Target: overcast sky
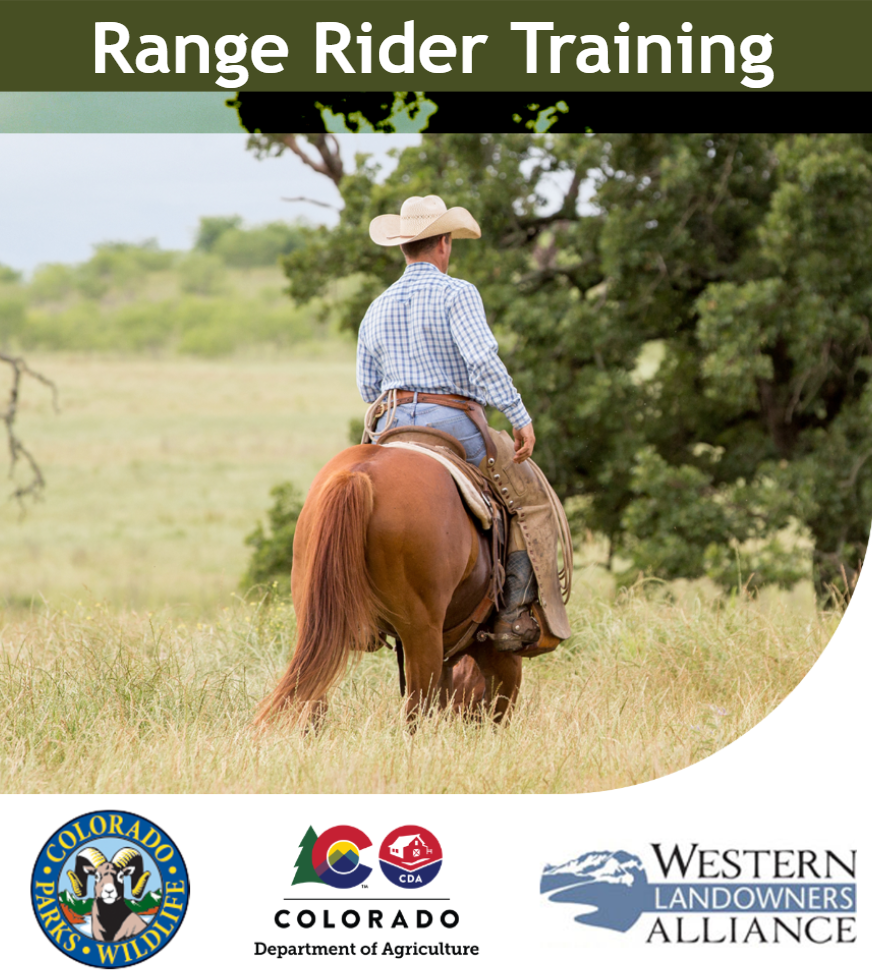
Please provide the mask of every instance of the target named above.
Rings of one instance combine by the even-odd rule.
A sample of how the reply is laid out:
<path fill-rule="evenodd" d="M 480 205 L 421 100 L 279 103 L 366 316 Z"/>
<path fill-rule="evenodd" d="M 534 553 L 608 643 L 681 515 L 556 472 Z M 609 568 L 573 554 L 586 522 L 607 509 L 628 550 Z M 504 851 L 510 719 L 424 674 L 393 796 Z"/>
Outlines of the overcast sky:
<path fill-rule="evenodd" d="M 330 179 L 313 172 L 288 151 L 277 159 L 259 161 L 245 149 L 246 135 L 232 134 L 0 134 L 0 263 L 29 273 L 42 262 L 84 262 L 91 254 L 91 245 L 103 241 L 138 241 L 155 237 L 164 249 L 189 249 L 200 217 L 239 214 L 250 224 L 304 216 L 317 223 L 336 221 L 337 212 L 309 204 L 283 202 L 282 197 L 306 196 L 338 206 L 342 203 Z M 355 152 L 372 152 L 390 168 L 387 150 L 420 142 L 419 135 L 339 135 L 346 167 L 352 167 Z"/>

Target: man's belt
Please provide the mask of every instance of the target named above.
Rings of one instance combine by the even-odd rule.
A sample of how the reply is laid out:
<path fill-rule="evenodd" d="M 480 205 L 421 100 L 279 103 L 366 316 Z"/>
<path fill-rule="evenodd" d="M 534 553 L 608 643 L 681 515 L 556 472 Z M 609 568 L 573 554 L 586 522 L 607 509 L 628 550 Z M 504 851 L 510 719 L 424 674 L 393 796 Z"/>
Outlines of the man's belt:
<path fill-rule="evenodd" d="M 420 403 L 434 403 L 447 407 L 470 412 L 469 403 L 480 408 L 480 404 L 472 399 L 457 394 L 441 393 L 417 392 L 402 390 L 396 390 L 396 404 L 401 405 L 410 403 L 416 400 Z"/>
<path fill-rule="evenodd" d="M 402 405 L 410 403 L 417 399 L 417 403 L 431 403 L 438 404 L 444 407 L 465 411 L 471 420 L 476 426 L 483 437 L 488 457 L 495 458 L 496 451 L 482 406 L 474 400 L 460 395 L 444 393 L 417 392 L 402 390 L 396 390 L 396 405 Z"/>

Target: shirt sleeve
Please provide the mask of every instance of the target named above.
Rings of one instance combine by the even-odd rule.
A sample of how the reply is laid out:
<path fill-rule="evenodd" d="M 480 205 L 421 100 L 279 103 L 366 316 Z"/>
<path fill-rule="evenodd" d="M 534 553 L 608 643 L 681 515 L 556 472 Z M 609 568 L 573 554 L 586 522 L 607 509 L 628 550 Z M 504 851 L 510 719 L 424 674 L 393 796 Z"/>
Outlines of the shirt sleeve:
<path fill-rule="evenodd" d="M 487 322 L 482 301 L 477 289 L 471 283 L 459 282 L 455 297 L 449 308 L 451 334 L 466 365 L 471 383 L 487 392 L 489 402 L 506 416 L 515 429 L 522 428 L 532 421 L 512 380 L 498 355 L 498 344 Z"/>
<path fill-rule="evenodd" d="M 371 403 L 375 401 L 381 393 L 381 376 L 376 359 L 374 358 L 366 345 L 364 327 L 366 320 L 364 319 L 359 332 L 357 351 L 357 359 L 356 378 L 359 391 L 364 402 Z"/>

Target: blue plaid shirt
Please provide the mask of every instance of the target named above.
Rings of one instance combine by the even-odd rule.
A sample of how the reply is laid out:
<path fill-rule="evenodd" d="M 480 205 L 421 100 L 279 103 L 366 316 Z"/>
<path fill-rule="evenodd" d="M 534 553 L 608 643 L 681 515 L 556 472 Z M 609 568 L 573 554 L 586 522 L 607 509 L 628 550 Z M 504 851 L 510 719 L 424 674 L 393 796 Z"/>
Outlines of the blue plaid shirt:
<path fill-rule="evenodd" d="M 357 354 L 357 384 L 364 401 L 372 402 L 382 393 L 391 389 L 455 394 L 491 405 L 502 411 L 515 428 L 522 428 L 532 420 L 498 355 L 498 345 L 487 323 L 481 298 L 474 285 L 442 273 L 430 262 L 416 262 L 407 266 L 402 277 L 371 304 L 360 326 Z"/>

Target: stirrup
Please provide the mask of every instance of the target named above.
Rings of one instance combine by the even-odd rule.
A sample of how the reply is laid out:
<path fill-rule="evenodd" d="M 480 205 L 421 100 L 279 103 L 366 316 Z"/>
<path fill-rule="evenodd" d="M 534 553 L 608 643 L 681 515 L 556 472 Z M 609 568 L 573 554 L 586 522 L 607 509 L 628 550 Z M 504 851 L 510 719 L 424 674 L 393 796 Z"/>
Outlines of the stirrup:
<path fill-rule="evenodd" d="M 495 624 L 493 637 L 495 650 L 499 652 L 518 652 L 524 647 L 537 642 L 542 634 L 540 628 L 528 605 L 517 610 L 517 615 L 512 621 L 499 616 Z"/>

